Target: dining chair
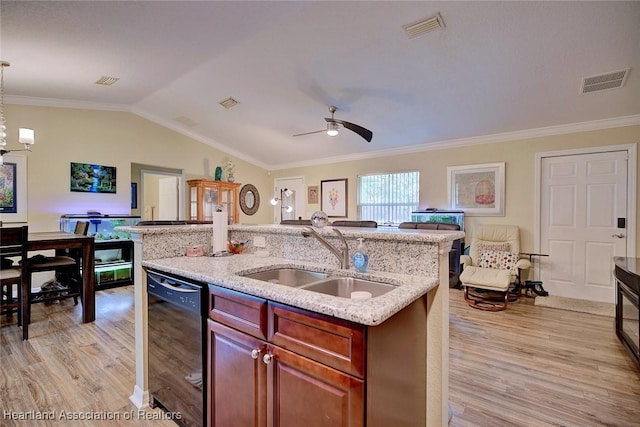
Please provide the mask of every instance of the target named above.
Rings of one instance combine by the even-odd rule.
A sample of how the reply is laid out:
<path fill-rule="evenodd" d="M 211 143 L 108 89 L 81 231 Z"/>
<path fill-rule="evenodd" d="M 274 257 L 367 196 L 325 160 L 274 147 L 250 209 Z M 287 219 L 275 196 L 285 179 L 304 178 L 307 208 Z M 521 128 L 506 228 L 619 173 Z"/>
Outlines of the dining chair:
<path fill-rule="evenodd" d="M 18 312 L 18 325 L 21 325 L 22 299 L 22 282 L 26 275 L 26 269 L 28 230 L 28 226 L 22 226 L 20 227 L 2 228 L 0 231 L 0 258 L 1 262 L 0 275 L 0 294 L 1 298 L 0 307 L 0 313 L 6 315 L 8 319 L 12 318 L 14 312 Z"/>
<path fill-rule="evenodd" d="M 40 255 L 30 257 L 27 263 L 30 277 L 33 273 L 44 272 L 54 272 L 54 279 L 49 281 L 42 285 L 40 291 L 33 293 L 30 286 L 28 290 L 28 305 L 26 318 L 30 323 L 31 317 L 31 304 L 40 303 L 49 303 L 73 297 L 74 305 L 78 305 L 78 298 L 81 294 L 82 281 L 81 264 L 81 255 L 78 253 L 72 253 L 68 252 L 66 255 L 58 254 L 52 257 L 47 257 Z M 87 235 L 90 222 L 78 221 L 74 230 L 74 234 L 81 235 Z"/>

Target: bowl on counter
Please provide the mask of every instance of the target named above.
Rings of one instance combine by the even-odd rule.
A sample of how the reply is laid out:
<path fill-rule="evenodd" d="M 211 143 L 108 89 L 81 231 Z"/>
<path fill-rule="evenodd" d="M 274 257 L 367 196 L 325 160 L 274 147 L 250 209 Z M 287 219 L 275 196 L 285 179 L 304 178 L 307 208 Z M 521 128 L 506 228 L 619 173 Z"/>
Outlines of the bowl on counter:
<path fill-rule="evenodd" d="M 232 253 L 233 254 L 241 254 L 245 249 L 246 243 L 244 242 L 230 241 L 228 243 L 228 251 Z"/>

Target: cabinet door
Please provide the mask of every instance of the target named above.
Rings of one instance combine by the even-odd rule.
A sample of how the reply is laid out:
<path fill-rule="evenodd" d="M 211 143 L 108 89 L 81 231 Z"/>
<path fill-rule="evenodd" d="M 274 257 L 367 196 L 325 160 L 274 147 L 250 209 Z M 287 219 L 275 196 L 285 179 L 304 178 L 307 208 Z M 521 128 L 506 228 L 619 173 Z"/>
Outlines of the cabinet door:
<path fill-rule="evenodd" d="M 229 216 L 229 223 L 234 224 L 239 223 L 239 215 L 238 196 L 240 183 L 224 182 L 199 179 L 186 181 L 189 186 L 189 216 L 191 220 L 208 221 L 212 221 L 214 212 L 217 205 L 223 205 Z"/>
<path fill-rule="evenodd" d="M 268 377 L 268 402 L 270 427 L 364 427 L 364 381 L 276 346 L 270 345 L 268 350 L 270 355 Z"/>
<path fill-rule="evenodd" d="M 190 211 L 189 218 L 191 220 L 198 220 L 198 187 L 194 186 L 190 186 L 189 191 L 189 213 Z"/>
<path fill-rule="evenodd" d="M 219 191 L 218 186 L 205 186 L 203 190 L 203 220 L 208 221 L 212 221 L 216 206 L 220 204 L 219 199 Z"/>
<path fill-rule="evenodd" d="M 257 339 L 215 322 L 208 320 L 208 367 L 209 371 L 208 410 L 208 425 L 214 427 L 263 427 L 267 426 L 266 415 L 266 375 L 267 365 L 263 362 L 266 346 L 265 342 Z"/>

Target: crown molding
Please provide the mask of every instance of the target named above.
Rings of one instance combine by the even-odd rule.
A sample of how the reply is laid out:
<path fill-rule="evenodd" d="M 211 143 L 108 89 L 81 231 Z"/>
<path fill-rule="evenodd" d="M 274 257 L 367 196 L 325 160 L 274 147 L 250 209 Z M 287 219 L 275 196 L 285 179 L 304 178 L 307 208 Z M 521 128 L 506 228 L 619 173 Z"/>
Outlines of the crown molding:
<path fill-rule="evenodd" d="M 46 98 L 15 96 L 9 96 L 5 95 L 4 100 L 5 104 L 25 105 L 30 106 L 48 107 L 93 110 L 115 111 L 126 112 L 131 112 L 131 106 L 123 104 L 99 103 L 84 101 L 60 99 Z"/>
<path fill-rule="evenodd" d="M 591 131 L 620 127 L 640 125 L 640 114 L 545 127 L 502 133 L 431 142 L 397 148 L 323 158 L 306 161 L 277 164 L 270 165 L 238 151 L 234 150 L 223 144 L 194 132 L 167 120 L 149 113 L 141 109 L 121 104 L 110 104 L 79 101 L 5 95 L 4 100 L 5 104 L 10 104 L 64 108 L 83 109 L 129 112 L 139 116 L 247 162 L 266 170 L 279 170 L 345 162 L 439 150 L 469 146 L 520 140 Z"/>
<path fill-rule="evenodd" d="M 130 110 L 132 114 L 137 115 L 176 132 L 217 149 L 236 158 L 247 162 L 253 164 L 266 170 L 270 170 L 270 166 L 241 152 L 229 148 L 228 146 L 189 130 L 177 124 L 151 114 L 143 110 L 134 107 Z"/>
<path fill-rule="evenodd" d="M 380 150 L 362 153 L 323 158 L 310 161 L 296 162 L 273 165 L 271 170 L 277 170 L 353 161 L 400 155 L 470 146 L 528 139 L 599 130 L 621 127 L 640 125 L 640 114 L 634 115 L 554 126 L 503 133 L 439 141 L 384 150 Z"/>
<path fill-rule="evenodd" d="M 141 109 L 127 105 L 119 104 L 95 103 L 91 102 L 46 98 L 13 96 L 4 96 L 5 104 L 9 104 L 33 106 L 63 108 L 127 112 L 141 117 L 202 143 L 210 146 L 230 155 L 264 169 L 269 170 L 270 166 L 256 159 L 250 157 L 245 154 L 232 149 L 225 145 L 217 142 L 164 119 L 149 113 Z"/>

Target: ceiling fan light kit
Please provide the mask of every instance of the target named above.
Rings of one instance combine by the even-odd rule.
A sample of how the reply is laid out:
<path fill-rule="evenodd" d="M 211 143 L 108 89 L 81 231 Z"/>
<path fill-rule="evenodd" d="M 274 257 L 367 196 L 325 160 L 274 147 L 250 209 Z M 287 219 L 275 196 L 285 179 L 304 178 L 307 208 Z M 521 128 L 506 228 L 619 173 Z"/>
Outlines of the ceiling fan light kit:
<path fill-rule="evenodd" d="M 329 110 L 331 114 L 331 118 L 325 118 L 327 125 L 326 129 L 298 134 L 293 135 L 294 137 L 319 133 L 324 132 L 333 137 L 338 135 L 340 126 L 341 126 L 358 134 L 368 142 L 371 142 L 373 136 L 373 132 L 359 125 L 346 121 L 335 119 L 334 115 L 337 110 L 336 106 L 330 106 Z"/>
<path fill-rule="evenodd" d="M 339 132 L 337 123 L 335 123 L 331 122 L 327 124 L 327 135 L 332 136 L 332 137 L 337 136 Z"/>

